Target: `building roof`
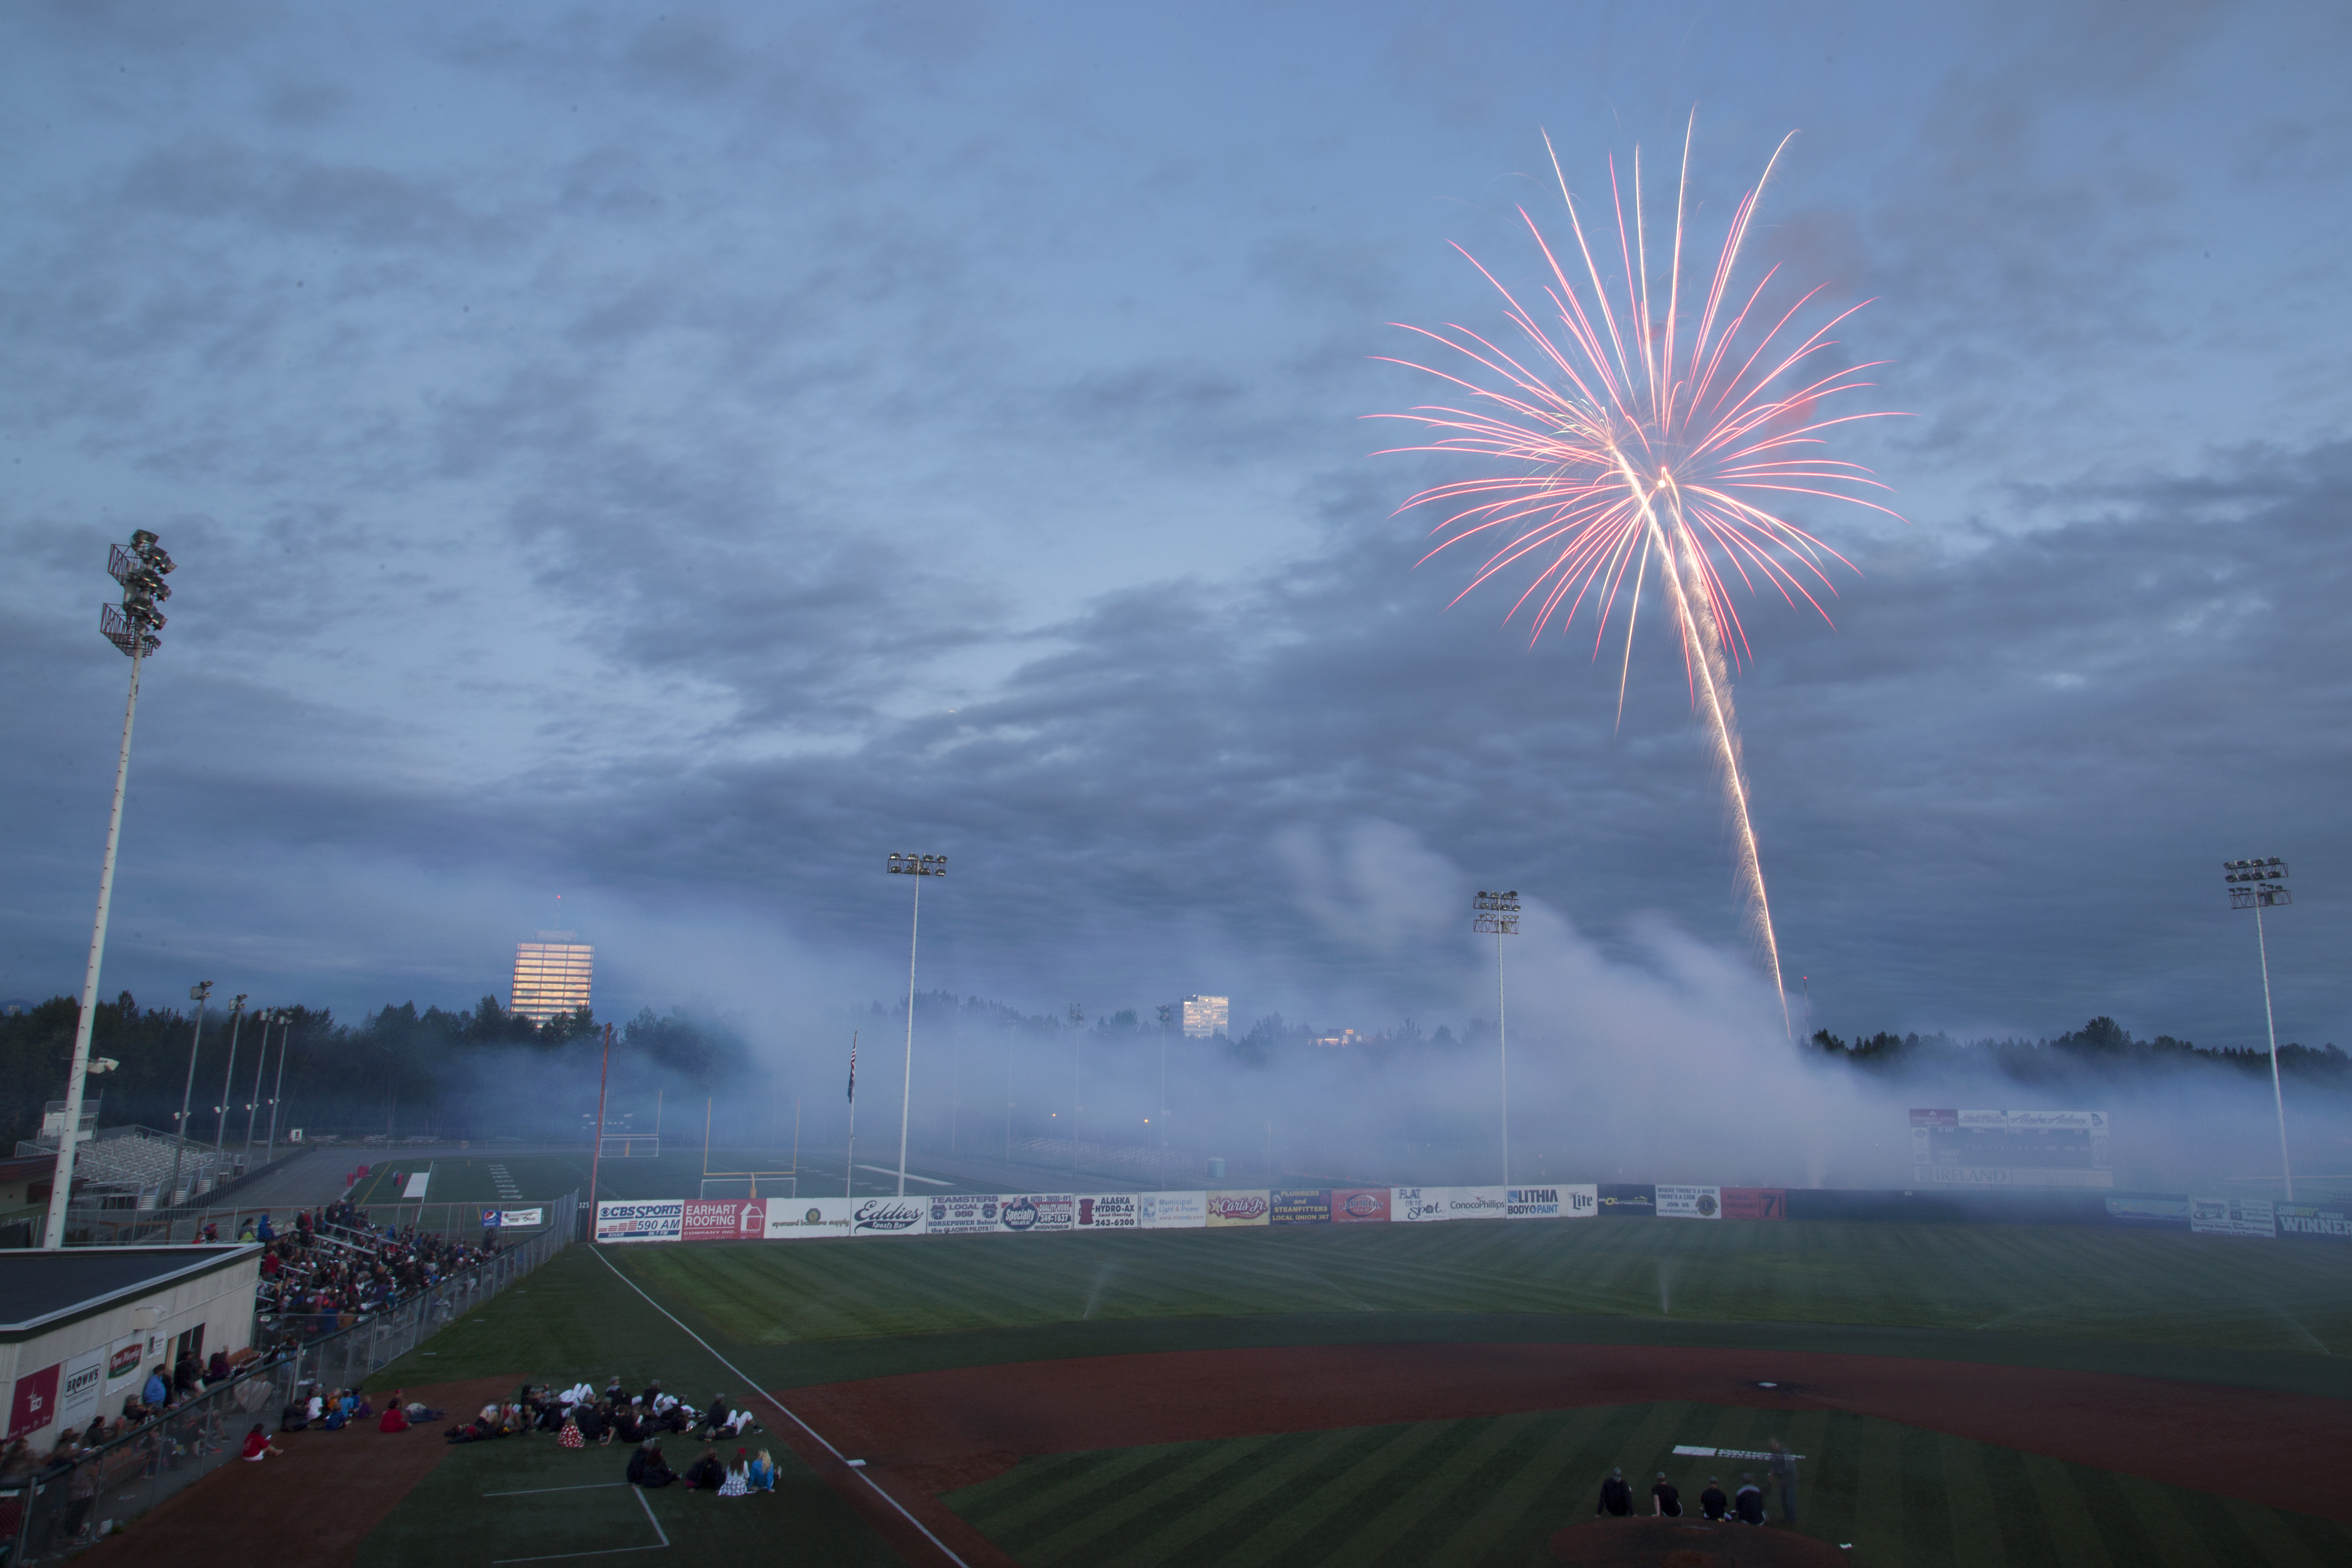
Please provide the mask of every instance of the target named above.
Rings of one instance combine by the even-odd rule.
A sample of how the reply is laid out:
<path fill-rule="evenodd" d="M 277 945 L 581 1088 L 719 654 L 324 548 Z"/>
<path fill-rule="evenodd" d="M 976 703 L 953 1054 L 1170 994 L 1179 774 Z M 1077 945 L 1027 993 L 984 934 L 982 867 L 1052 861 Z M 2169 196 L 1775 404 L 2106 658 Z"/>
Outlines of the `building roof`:
<path fill-rule="evenodd" d="M 198 1275 L 243 1263 L 257 1267 L 261 1248 L 255 1243 L 207 1246 L 96 1247 L 57 1249 L 15 1249 L 0 1250 L 0 1338 L 18 1339 Z"/>
<path fill-rule="evenodd" d="M 54 1152 L 44 1152 L 39 1155 L 0 1158 L 0 1181 L 37 1179 L 53 1175 L 57 1156 Z"/>

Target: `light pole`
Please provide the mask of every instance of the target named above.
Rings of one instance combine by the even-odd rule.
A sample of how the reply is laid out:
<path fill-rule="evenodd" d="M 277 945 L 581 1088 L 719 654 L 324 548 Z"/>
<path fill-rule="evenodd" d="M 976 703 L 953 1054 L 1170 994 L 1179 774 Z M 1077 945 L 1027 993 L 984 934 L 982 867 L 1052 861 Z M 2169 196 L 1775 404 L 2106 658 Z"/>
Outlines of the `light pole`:
<path fill-rule="evenodd" d="M 1498 1059 L 1502 1099 L 1501 1114 L 1501 1146 L 1504 1186 L 1507 1188 L 1509 1180 L 1507 1058 L 1504 978 L 1504 948 L 1501 937 L 1517 934 L 1520 905 L 1517 890 L 1506 892 L 1479 891 L 1474 902 L 1474 933 L 1494 935 L 1496 938 Z"/>
<path fill-rule="evenodd" d="M 919 938 L 920 877 L 946 875 L 947 857 L 943 855 L 892 853 L 888 857 L 887 867 L 888 873 L 916 876 L 910 921 L 909 974 L 902 1103 L 901 1144 L 896 1196 L 905 1197 L 908 1122 L 911 1101 L 911 1049 L 914 1016 L 917 944 Z"/>
<path fill-rule="evenodd" d="M 268 1054 L 268 1037 L 270 1027 L 280 1015 L 272 1010 L 264 1009 L 257 1013 L 257 1020 L 261 1030 L 260 1048 L 257 1060 L 252 1096 L 247 1104 L 248 1123 L 245 1142 L 245 1156 L 250 1165 L 250 1146 L 260 1102 L 260 1089 Z"/>
<path fill-rule="evenodd" d="M 108 570 L 122 587 L 121 604 L 101 606 L 100 632 L 131 660 L 129 689 L 91 940 L 66 1097 L 65 1119 L 44 1233 L 44 1249 L 56 1249 L 63 1246 L 100 973 L 121 824 L 130 748 L 144 658 L 161 646 L 157 633 L 167 622 L 158 607 L 172 592 L 163 580 L 175 567 L 152 531 L 135 530 L 128 546 L 111 546 Z"/>
<path fill-rule="evenodd" d="M 2283 884 L 2289 873 L 2286 864 L 2278 857 L 2225 862 L 2225 880 L 2233 911 L 2251 908 L 2257 914 L 2258 951 L 2263 987 L 2266 1028 L 2272 1065 L 2285 1200 L 2292 1203 L 2294 1196 L 2287 1138 L 2263 915 L 2264 908 L 2292 904 L 2291 891 Z"/>
<path fill-rule="evenodd" d="M 268 1141 L 265 1147 L 265 1166 L 273 1157 L 275 1135 L 282 1096 L 283 1075 L 288 1051 L 290 1046 L 290 1029 L 294 1009 L 289 1008 L 278 1009 L 281 1035 L 279 1061 L 274 1081 L 269 1103 L 272 1114 L 268 1126 Z"/>
<path fill-rule="evenodd" d="M 239 993 L 233 998 L 231 1009 L 232 1019 L 232 1044 L 225 1074 L 222 1102 L 216 1108 L 218 1114 L 215 1145 L 216 1154 L 225 1148 L 226 1116 L 229 1108 L 238 1038 L 247 994 Z"/>
<path fill-rule="evenodd" d="M 205 980 L 190 988 L 190 998 L 196 1005 L 190 1061 L 184 1088 L 184 1103 L 174 1129 L 178 1141 L 175 1145 L 170 1205 L 178 1205 L 183 1157 L 188 1135 L 194 1075 L 196 1068 L 205 1007 L 214 982 Z"/>

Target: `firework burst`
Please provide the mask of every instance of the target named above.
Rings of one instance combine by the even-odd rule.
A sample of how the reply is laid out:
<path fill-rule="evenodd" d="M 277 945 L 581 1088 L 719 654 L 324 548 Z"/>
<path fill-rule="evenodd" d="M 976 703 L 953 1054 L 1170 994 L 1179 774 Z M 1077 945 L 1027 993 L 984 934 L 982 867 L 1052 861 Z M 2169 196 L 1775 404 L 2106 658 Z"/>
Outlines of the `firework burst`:
<path fill-rule="evenodd" d="M 1738 876 L 1788 1022 L 1778 947 L 1749 808 L 1729 674 L 1750 653 L 1729 589 L 1733 576 L 1751 592 L 1761 583 L 1827 617 L 1831 563 L 1852 563 L 1778 510 L 1798 496 L 1841 500 L 1895 515 L 1866 496 L 1887 488 L 1860 465 L 1828 455 L 1829 432 L 1884 412 L 1842 412 L 1875 362 L 1823 370 L 1837 328 L 1859 305 L 1809 329 L 1800 325 L 1822 290 L 1817 286 L 1783 308 L 1766 303 L 1777 267 L 1740 294 L 1732 279 L 1763 189 L 1787 140 L 1738 204 L 1703 294 L 1683 285 L 1691 134 L 1686 132 L 1663 276 L 1654 277 L 1638 150 L 1628 200 L 1612 158 L 1608 183 L 1618 251 L 1600 254 L 1552 154 L 1575 249 L 1570 265 L 1523 207 L 1518 212 L 1543 258 L 1541 313 L 1463 250 L 1501 296 L 1512 327 L 1511 348 L 1463 326 L 1407 329 L 1451 351 L 1454 369 L 1393 360 L 1459 388 L 1466 406 L 1426 405 L 1395 415 L 1438 432 L 1427 444 L 1391 450 L 1462 454 L 1482 459 L 1489 472 L 1422 491 L 1402 507 L 1447 507 L 1426 559 L 1474 540 L 1491 551 L 1454 601 L 1497 577 L 1525 584 L 1506 620 L 1528 613 L 1531 643 L 1555 623 L 1564 632 L 1590 609 L 1597 661 L 1622 598 L 1626 613 L 1617 712 L 1621 722 L 1638 614 L 1650 565 L 1658 565 L 1696 710 L 1710 736 L 1736 841 Z"/>

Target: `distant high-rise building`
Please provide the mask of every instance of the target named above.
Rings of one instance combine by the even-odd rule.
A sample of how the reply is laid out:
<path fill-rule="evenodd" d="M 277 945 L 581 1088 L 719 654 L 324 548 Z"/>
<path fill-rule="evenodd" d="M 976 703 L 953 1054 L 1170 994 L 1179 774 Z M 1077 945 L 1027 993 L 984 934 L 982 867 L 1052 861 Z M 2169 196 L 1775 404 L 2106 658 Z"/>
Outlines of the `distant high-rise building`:
<path fill-rule="evenodd" d="M 1186 996 L 1181 1003 L 1181 1027 L 1185 1038 L 1209 1038 L 1226 1033 L 1228 1029 L 1229 998 L 1222 996 Z"/>
<path fill-rule="evenodd" d="M 537 1024 L 591 1005 L 594 946 L 578 942 L 572 931 L 538 931 L 536 941 L 517 944 L 509 1010 Z"/>

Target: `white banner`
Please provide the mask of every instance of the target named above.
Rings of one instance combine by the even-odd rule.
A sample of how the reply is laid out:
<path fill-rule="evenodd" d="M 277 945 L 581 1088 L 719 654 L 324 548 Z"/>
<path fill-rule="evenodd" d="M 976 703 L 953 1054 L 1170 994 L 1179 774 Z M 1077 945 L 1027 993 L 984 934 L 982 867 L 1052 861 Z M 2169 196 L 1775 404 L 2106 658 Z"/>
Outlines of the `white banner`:
<path fill-rule="evenodd" d="M 1592 1218 L 1598 1214 L 1598 1191 L 1596 1184 L 1568 1184 L 1545 1186 L 1512 1188 L 1506 1190 L 1506 1218 Z"/>
<path fill-rule="evenodd" d="M 1139 1195 L 1139 1205 L 1141 1226 L 1147 1228 L 1204 1228 L 1207 1222 L 1206 1191 L 1147 1193 Z"/>
<path fill-rule="evenodd" d="M 766 1199 L 765 1237 L 769 1239 L 803 1239 L 848 1237 L 855 1212 L 860 1200 L 846 1198 L 798 1198 L 779 1197 Z"/>
<path fill-rule="evenodd" d="M 2277 1233 L 2273 1202 L 2263 1199 L 2193 1197 L 2189 1200 L 2189 1219 L 2192 1232 L 2243 1236 L 2274 1239 Z"/>
<path fill-rule="evenodd" d="M 545 1224 L 543 1208 L 535 1207 L 525 1209 L 487 1209 L 483 1211 L 482 1223 L 485 1228 L 538 1227 Z"/>
<path fill-rule="evenodd" d="M 85 1416 L 97 1409 L 104 1375 L 107 1351 L 103 1349 L 90 1351 L 65 1362 L 59 1386 L 58 1418 L 69 1427 L 79 1427 Z"/>
<path fill-rule="evenodd" d="M 1213 1228 L 1243 1226 L 1260 1227 L 1268 1225 L 1270 1211 L 1269 1189 L 1243 1189 L 1239 1190 L 1212 1190 L 1205 1194 L 1206 1225 Z"/>
<path fill-rule="evenodd" d="M 600 1243 L 679 1241 L 683 1233 L 684 1200 L 623 1202 L 602 1200 L 598 1201 L 593 1239 Z"/>
<path fill-rule="evenodd" d="M 1005 1234 L 999 1221 L 1003 1198 L 998 1195 L 941 1194 L 929 1197 L 927 1234 Z"/>
<path fill-rule="evenodd" d="M 1499 1186 L 1455 1186 L 1397 1187 L 1391 1189 L 1391 1219 L 1396 1222 L 1424 1222 L 1479 1218 L 1499 1218 L 1507 1217 L 1508 1207 L 1506 1188 Z"/>
<path fill-rule="evenodd" d="M 1715 1186 L 1672 1186 L 1661 1184 L 1655 1186 L 1656 1202 L 1655 1214 L 1661 1218 L 1684 1218 L 1715 1220 L 1722 1218 L 1721 1187 Z"/>
<path fill-rule="evenodd" d="M 879 1197 L 857 1200 L 850 1214 L 850 1234 L 855 1237 L 922 1235 L 927 1230 L 928 1201 L 919 1197 Z"/>
<path fill-rule="evenodd" d="M 1138 1196 L 1134 1194 L 1104 1194 L 1100 1195 L 1081 1195 L 1076 1197 L 1074 1228 L 1080 1229 L 1139 1229 L 1141 1222 Z"/>

